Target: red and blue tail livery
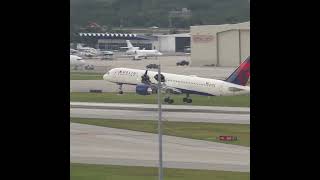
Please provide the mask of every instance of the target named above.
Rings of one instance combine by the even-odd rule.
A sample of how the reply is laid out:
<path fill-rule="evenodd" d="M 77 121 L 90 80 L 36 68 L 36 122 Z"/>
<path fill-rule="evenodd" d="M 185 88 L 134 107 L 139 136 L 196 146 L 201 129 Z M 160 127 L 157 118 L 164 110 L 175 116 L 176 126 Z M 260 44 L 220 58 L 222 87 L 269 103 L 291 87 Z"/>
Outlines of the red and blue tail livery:
<path fill-rule="evenodd" d="M 246 85 L 249 79 L 250 75 L 250 55 L 245 61 L 241 63 L 239 67 L 224 81 L 244 86 Z"/>

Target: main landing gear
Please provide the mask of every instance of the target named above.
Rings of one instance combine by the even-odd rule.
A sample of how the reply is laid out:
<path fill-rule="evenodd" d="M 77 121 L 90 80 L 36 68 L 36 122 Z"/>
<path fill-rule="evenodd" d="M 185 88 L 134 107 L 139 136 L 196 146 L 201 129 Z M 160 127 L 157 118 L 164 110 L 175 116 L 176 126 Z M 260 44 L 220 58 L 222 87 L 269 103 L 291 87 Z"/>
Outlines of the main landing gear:
<path fill-rule="evenodd" d="M 168 96 L 164 98 L 164 102 L 170 104 L 174 103 L 174 100 L 169 97 L 171 96 Z M 187 94 L 187 97 L 183 98 L 183 102 L 186 103 L 192 103 L 192 100 L 189 96 L 189 94 Z"/>
<path fill-rule="evenodd" d="M 119 84 L 119 89 L 118 94 L 123 94 L 122 85 L 123 84 Z"/>
<path fill-rule="evenodd" d="M 166 91 L 165 91 L 167 95 L 168 96 L 164 98 L 164 102 L 169 104 L 173 104 L 174 102 L 174 100 L 170 98 L 170 95 L 174 92 L 170 89 L 166 89 Z M 161 80 L 162 78 L 162 73 L 161 75 Z M 156 74 L 157 78 L 158 78 L 158 77 Z M 164 77 L 163 78 L 164 80 Z"/>
<path fill-rule="evenodd" d="M 183 98 L 183 102 L 188 103 L 192 103 L 192 99 L 190 97 L 189 99 L 189 94 L 187 94 L 187 97 Z"/>
<path fill-rule="evenodd" d="M 172 99 L 168 96 L 169 97 L 164 98 L 164 102 L 170 104 L 171 104 L 175 101 Z"/>

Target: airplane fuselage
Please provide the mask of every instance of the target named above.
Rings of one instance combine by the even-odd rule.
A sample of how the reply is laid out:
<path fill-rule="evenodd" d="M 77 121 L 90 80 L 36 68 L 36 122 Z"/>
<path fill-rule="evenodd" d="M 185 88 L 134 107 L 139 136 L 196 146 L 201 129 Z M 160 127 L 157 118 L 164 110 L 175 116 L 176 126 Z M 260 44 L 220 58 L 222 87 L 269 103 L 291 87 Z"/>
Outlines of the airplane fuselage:
<path fill-rule="evenodd" d="M 81 57 L 74 55 L 70 55 L 70 66 L 73 67 L 79 67 L 85 65 L 86 63 Z"/>
<path fill-rule="evenodd" d="M 182 75 L 167 73 L 161 73 L 165 78 L 165 85 L 172 88 L 176 89 L 182 93 L 191 94 L 196 94 L 210 96 L 225 96 L 242 95 L 246 95 L 250 93 L 250 87 L 247 86 L 243 86 L 216 79 L 212 79 Z M 105 74 L 103 78 L 108 81 L 119 84 L 126 84 L 137 85 L 141 84 L 141 78 L 144 74 L 145 70 L 132 69 L 126 68 L 114 68 Z M 148 71 L 148 75 L 150 78 L 152 84 L 157 84 L 157 80 L 155 79 L 155 75 L 159 73 L 152 71 Z"/>
<path fill-rule="evenodd" d="M 160 56 L 163 54 L 161 53 L 157 50 L 129 50 L 125 53 L 128 55 L 134 55 L 140 57 L 147 57 Z"/>

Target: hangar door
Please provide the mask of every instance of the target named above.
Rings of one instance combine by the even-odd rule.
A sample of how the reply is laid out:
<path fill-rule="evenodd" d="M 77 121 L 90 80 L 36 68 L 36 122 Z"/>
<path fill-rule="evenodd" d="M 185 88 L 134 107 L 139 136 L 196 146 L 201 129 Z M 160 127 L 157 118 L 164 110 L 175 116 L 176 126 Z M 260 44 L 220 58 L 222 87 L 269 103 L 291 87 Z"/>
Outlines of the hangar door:
<path fill-rule="evenodd" d="M 240 55 L 239 34 L 239 30 L 231 30 L 227 31 L 221 32 L 217 34 L 218 38 L 217 46 L 218 50 L 217 52 L 218 52 L 217 56 L 219 66 L 232 67 L 238 66 L 240 62 Z"/>
<path fill-rule="evenodd" d="M 190 37 L 176 37 L 176 52 L 184 52 L 184 51 L 186 47 L 190 47 Z"/>
<path fill-rule="evenodd" d="M 248 30 L 240 30 L 240 41 L 241 57 L 241 62 L 243 62 L 250 54 L 250 31 Z"/>
<path fill-rule="evenodd" d="M 171 36 L 160 36 L 158 40 L 159 44 L 159 46 L 158 50 L 162 52 L 175 52 L 175 38 Z"/>

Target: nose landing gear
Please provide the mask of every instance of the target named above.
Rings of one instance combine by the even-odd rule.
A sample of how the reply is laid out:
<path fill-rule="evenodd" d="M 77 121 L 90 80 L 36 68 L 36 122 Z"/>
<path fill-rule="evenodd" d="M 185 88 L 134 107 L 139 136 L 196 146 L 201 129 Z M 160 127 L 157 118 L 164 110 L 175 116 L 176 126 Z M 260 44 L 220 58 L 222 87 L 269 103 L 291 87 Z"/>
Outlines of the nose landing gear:
<path fill-rule="evenodd" d="M 123 84 L 119 84 L 119 89 L 118 94 L 123 94 L 122 85 Z"/>

